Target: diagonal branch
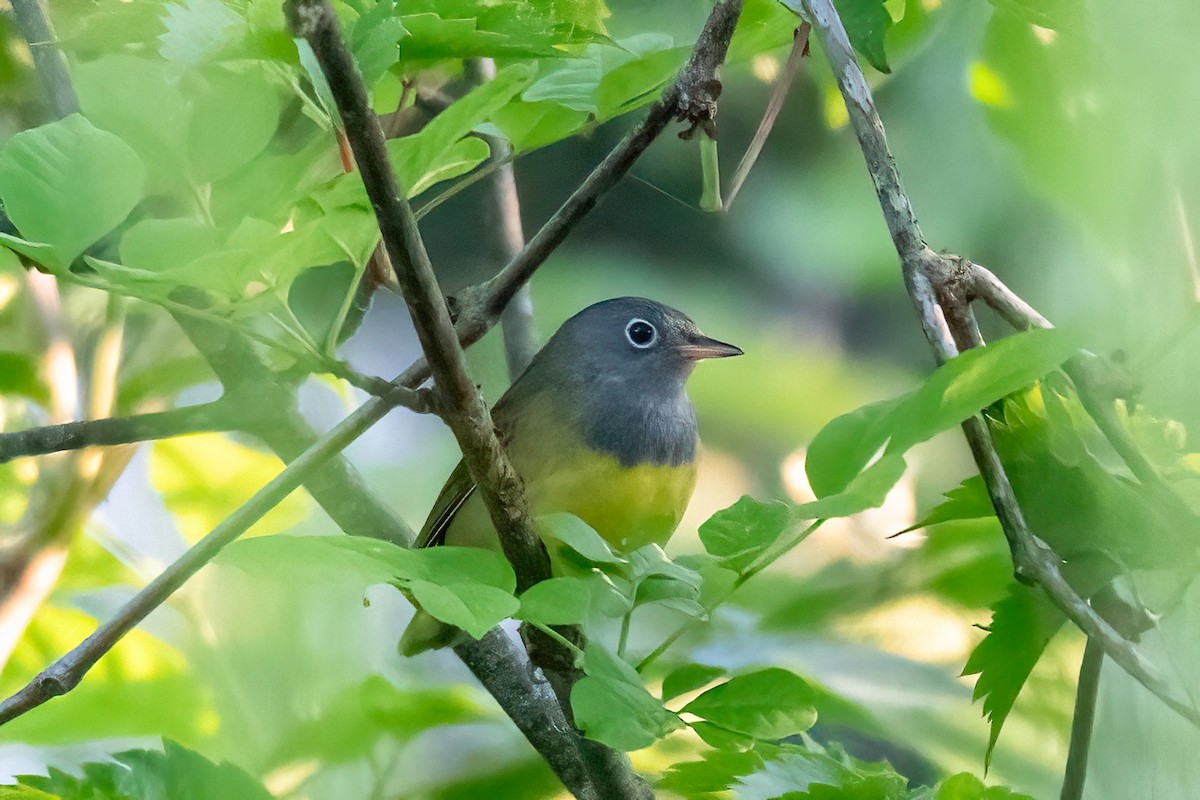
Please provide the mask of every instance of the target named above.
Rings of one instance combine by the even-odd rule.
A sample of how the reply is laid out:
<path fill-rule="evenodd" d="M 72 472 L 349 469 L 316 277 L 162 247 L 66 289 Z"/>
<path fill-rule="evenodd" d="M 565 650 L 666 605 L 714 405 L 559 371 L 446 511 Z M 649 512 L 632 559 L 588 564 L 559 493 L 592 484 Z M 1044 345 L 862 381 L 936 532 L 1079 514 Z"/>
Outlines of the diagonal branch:
<path fill-rule="evenodd" d="M 11 5 L 18 29 L 29 46 L 36 72 L 41 79 L 49 95 L 55 118 L 60 118 L 78 111 L 78 103 L 63 54 L 54 44 L 56 37 L 40 0 L 12 0 Z"/>
<path fill-rule="evenodd" d="M 0 725 L 75 687 L 86 673 L 114 644 L 225 546 L 282 499 L 317 472 L 321 464 L 335 456 L 395 406 L 415 402 L 427 406 L 429 397 L 417 390 L 431 373 L 423 358 L 411 365 L 386 388 L 373 386 L 376 395 L 329 432 L 312 442 L 271 482 L 147 586 L 75 649 L 49 666 L 30 683 L 0 705 Z M 741 10 L 741 0 L 723 0 L 716 4 L 685 68 L 638 127 L 617 146 L 498 277 L 467 292 L 456 334 L 463 347 L 475 342 L 498 321 L 502 310 L 581 218 L 595 206 L 674 117 L 695 121 L 715 113 L 711 87 Z M 513 694 L 497 689 L 493 695 L 530 741 L 541 750 L 547 741 L 562 742 L 548 733 L 559 730 L 553 710 L 533 708 L 542 695 Z M 507 656 L 486 636 L 484 641 L 462 645 L 455 651 L 480 675 L 476 667 Z M 566 784 L 594 797 L 591 785 L 579 785 L 578 772 L 557 772 L 563 761 L 542 753 Z M 365 490 L 351 481 L 341 502 L 352 505 Z M 483 683 L 491 690 L 509 677 L 495 672 Z M 387 532 L 369 529 L 353 531 L 387 538 Z"/>
<path fill-rule="evenodd" d="M 1007 317 L 1023 325 L 1048 325 L 1044 318 L 1001 284 L 995 276 L 958 257 L 938 255 L 926 244 L 901 181 L 866 79 L 855 60 L 847 34 L 831 0 L 801 0 L 829 61 L 865 159 L 902 268 L 904 279 L 926 335 L 939 361 L 955 357 L 960 347 L 973 346 L 979 339 L 968 303 L 981 293 Z M 1008 541 L 1017 577 L 1038 583 L 1073 622 L 1117 664 L 1181 716 L 1200 727 L 1200 713 L 1173 691 L 1133 645 L 1121 636 L 1063 579 L 1058 556 L 1029 529 L 984 420 L 977 416 L 965 421 L 963 429 Z"/>

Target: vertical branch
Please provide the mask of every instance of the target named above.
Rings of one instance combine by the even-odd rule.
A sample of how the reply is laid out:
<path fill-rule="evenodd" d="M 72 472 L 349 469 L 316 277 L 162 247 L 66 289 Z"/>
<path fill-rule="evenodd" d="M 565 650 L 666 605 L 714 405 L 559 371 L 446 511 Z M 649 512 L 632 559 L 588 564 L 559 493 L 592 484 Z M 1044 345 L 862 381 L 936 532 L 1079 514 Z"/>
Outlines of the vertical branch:
<path fill-rule="evenodd" d="M 902 184 L 867 82 L 857 64 L 846 31 L 831 0 L 801 0 L 833 71 L 877 194 L 882 211 L 901 262 L 903 278 L 926 335 L 939 361 L 955 356 L 960 348 L 978 343 L 978 332 L 968 305 L 983 289 L 1006 316 L 1023 317 L 1026 325 L 1041 325 L 1045 319 L 1001 287 L 990 273 L 982 274 L 966 259 L 936 254 L 925 242 Z M 1066 614 L 1109 657 L 1169 707 L 1200 728 L 1200 712 L 1168 686 L 1159 673 L 1130 642 L 1115 631 L 1066 581 L 1060 569 L 1061 560 L 1028 526 L 985 422 L 977 415 L 964 422 L 963 429 L 1009 545 L 1017 578 L 1037 583 Z"/>
<path fill-rule="evenodd" d="M 1079 674 L 1069 749 L 1060 800 L 1082 800 L 1100 678 L 1104 656 L 1103 646 L 1090 637 L 1086 644 Z"/>
<path fill-rule="evenodd" d="M 56 119 L 78 111 L 78 103 L 63 54 L 55 45 L 56 37 L 41 0 L 10 0 L 18 29 L 30 48 L 35 69 L 47 90 Z"/>
<path fill-rule="evenodd" d="M 506 264 L 518 256 L 526 245 L 522 224 L 519 198 L 511 156 L 511 146 L 507 140 L 485 134 L 482 138 L 488 143 L 490 150 L 489 165 L 495 167 L 485 181 L 491 195 L 487 213 L 490 218 L 483 231 L 488 250 L 494 252 L 497 262 Z M 506 363 L 510 379 L 515 381 L 530 363 L 538 348 L 531 293 L 528 284 L 521 286 L 508 302 L 501 316 L 501 326 L 504 340 Z M 477 83 L 493 80 L 495 74 L 495 62 L 490 57 L 466 62 Z"/>
<path fill-rule="evenodd" d="M 284 6 L 292 33 L 308 40 L 329 84 L 370 200 L 374 208 L 383 240 L 442 401 L 443 413 L 462 451 L 464 460 L 500 535 L 501 544 L 516 573 L 521 591 L 549 576 L 549 558 L 530 521 L 522 486 L 497 438 L 488 409 L 468 373 L 465 359 L 415 220 L 392 171 L 379 121 L 372 109 L 354 60 L 342 37 L 334 11 L 327 0 L 293 0 Z"/>

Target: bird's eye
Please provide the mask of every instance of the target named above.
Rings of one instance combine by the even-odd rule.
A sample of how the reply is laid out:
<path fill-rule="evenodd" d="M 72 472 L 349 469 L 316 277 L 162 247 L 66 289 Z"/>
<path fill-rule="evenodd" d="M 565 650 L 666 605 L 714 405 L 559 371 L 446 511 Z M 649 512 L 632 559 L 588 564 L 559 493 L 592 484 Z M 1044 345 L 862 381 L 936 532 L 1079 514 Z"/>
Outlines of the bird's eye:
<path fill-rule="evenodd" d="M 656 329 L 651 323 L 639 318 L 634 318 L 627 325 L 625 331 L 626 338 L 635 348 L 646 349 L 653 345 L 657 339 L 658 333 Z"/>

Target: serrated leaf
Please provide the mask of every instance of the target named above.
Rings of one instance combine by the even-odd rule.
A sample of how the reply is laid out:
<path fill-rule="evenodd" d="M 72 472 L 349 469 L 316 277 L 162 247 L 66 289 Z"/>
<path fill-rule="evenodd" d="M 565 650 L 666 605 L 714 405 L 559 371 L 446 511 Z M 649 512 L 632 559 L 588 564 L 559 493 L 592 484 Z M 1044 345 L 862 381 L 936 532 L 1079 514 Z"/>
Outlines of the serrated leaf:
<path fill-rule="evenodd" d="M 590 610 L 592 597 L 592 590 L 587 582 L 579 578 L 571 577 L 555 577 L 540 582 L 531 587 L 520 596 L 520 609 L 516 616 L 521 620 L 549 625 L 561 625 L 578 624 L 585 621 Z"/>
<path fill-rule="evenodd" d="M 676 793 L 691 800 L 705 800 L 719 796 L 726 797 L 725 793 L 740 777 L 754 773 L 762 767 L 764 762 L 762 756 L 753 751 L 740 752 L 733 750 L 711 750 L 703 754 L 702 760 L 674 764 L 657 783 L 658 788 Z"/>
<path fill-rule="evenodd" d="M 545 540 L 552 540 L 560 542 L 590 562 L 598 564 L 624 564 L 625 559 L 614 553 L 605 540 L 581 519 L 565 512 L 538 516 L 534 522 L 540 536 Z"/>
<path fill-rule="evenodd" d="M 681 695 L 698 689 L 727 674 L 725 668 L 700 664 L 688 664 L 677 668 L 670 673 L 663 679 L 662 688 L 662 700 L 666 702 Z"/>
<path fill-rule="evenodd" d="M 790 510 L 785 504 L 775 501 L 766 503 L 747 496 L 738 500 L 733 506 L 718 512 L 700 526 L 699 536 L 708 553 L 720 559 L 728 567 L 740 572 L 771 547 L 790 526 L 793 521 Z"/>
<path fill-rule="evenodd" d="M 399 60 L 399 41 L 406 32 L 403 23 L 397 14 L 395 0 L 379 0 L 355 21 L 347 31 L 346 38 L 359 68 L 364 84 L 369 92 L 379 80 Z"/>
<path fill-rule="evenodd" d="M 994 516 L 995 512 L 982 477 L 977 474 L 966 479 L 956 487 L 945 493 L 945 499 L 931 510 L 917 522 L 895 535 L 942 523 L 954 521 L 985 518 Z"/>
<path fill-rule="evenodd" d="M 681 725 L 677 717 L 666 709 L 646 690 L 637 673 L 631 666 L 592 641 L 586 647 L 583 665 L 586 676 L 577 683 L 571 692 L 571 704 L 576 722 L 588 738 L 625 751 L 637 750 L 648 746 Z"/>
<path fill-rule="evenodd" d="M 119 137 L 99 129 L 77 113 L 61 120 L 16 134 L 0 148 L 0 196 L 7 214 L 25 239 L 50 246 L 49 250 L 37 249 L 24 253 L 55 270 L 65 270 L 82 252 L 123 221 L 142 198 L 146 172 L 138 155 Z"/>
<path fill-rule="evenodd" d="M 813 703 L 815 694 L 806 681 L 789 671 L 778 668 L 769 668 L 750 673 L 736 676 L 726 682 L 706 691 L 682 709 L 683 713 L 690 713 L 729 730 L 760 739 L 780 739 L 805 731 L 816 722 L 816 713 Z"/>
<path fill-rule="evenodd" d="M 990 720 L 991 730 L 985 758 L 985 766 L 989 764 L 1002 727 L 1022 687 L 1050 640 L 1066 621 L 1065 615 L 1039 590 L 1013 584 L 1008 595 L 994 606 L 989 633 L 975 648 L 963 669 L 963 675 L 979 674 L 973 694 L 974 699 L 983 699 L 983 713 Z"/>

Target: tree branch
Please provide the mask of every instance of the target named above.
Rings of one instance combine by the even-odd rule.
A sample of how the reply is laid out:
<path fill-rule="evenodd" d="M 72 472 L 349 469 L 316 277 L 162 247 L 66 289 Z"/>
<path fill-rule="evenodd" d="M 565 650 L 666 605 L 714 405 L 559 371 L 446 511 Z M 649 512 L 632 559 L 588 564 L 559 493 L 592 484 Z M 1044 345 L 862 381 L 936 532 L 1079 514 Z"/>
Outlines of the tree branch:
<path fill-rule="evenodd" d="M 371 399 L 322 437 L 188 551 L 147 585 L 79 645 L 46 668 L 27 685 L 0 704 L 0 725 L 75 687 L 89 669 L 129 631 L 163 602 L 199 569 L 312 475 L 330 458 L 340 452 L 384 416 L 392 407 L 385 398 Z"/>
<path fill-rule="evenodd" d="M 905 283 L 926 335 L 939 361 L 954 357 L 962 346 L 972 346 L 980 341 L 968 303 L 974 296 L 981 296 L 1022 327 L 1050 324 L 993 276 L 960 257 L 938 255 L 926 244 L 901 181 L 867 82 L 855 60 L 845 29 L 830 0 L 802 0 L 839 86 L 901 264 Z M 963 424 L 965 434 L 1009 544 L 1017 578 L 1038 583 L 1073 622 L 1115 662 L 1172 709 L 1200 728 L 1200 712 L 1177 696 L 1131 643 L 1120 636 L 1062 577 L 1059 557 L 1029 530 L 985 422 L 977 415 Z"/>
<path fill-rule="evenodd" d="M 77 421 L 7 433 L 0 433 L 0 463 L 19 457 L 35 456 L 90 447 L 129 444 L 203 432 L 230 430 L 236 428 L 228 414 L 228 404 L 220 400 L 213 402 L 164 411 L 113 418 Z"/>
<path fill-rule="evenodd" d="M 1103 648 L 1090 637 L 1087 642 L 1080 667 L 1069 748 L 1060 800 L 1082 800 L 1087 771 L 1087 765 L 1100 679 L 1104 656 Z"/>
<path fill-rule="evenodd" d="M 30 48 L 36 72 L 46 88 L 56 119 L 78 111 L 78 103 L 63 54 L 54 44 L 56 37 L 40 0 L 12 0 L 11 4 L 18 29 Z"/>

